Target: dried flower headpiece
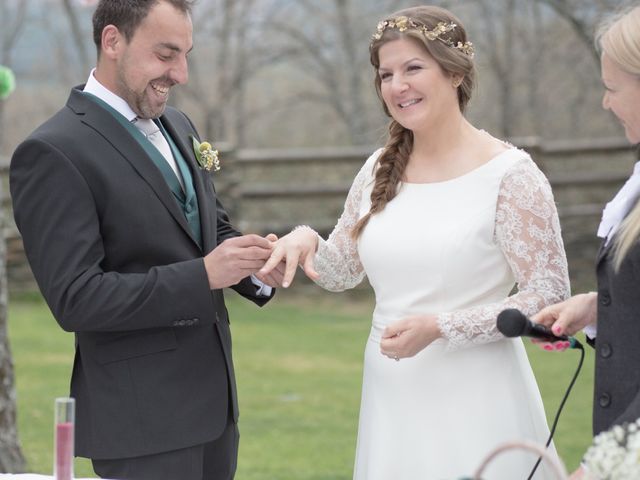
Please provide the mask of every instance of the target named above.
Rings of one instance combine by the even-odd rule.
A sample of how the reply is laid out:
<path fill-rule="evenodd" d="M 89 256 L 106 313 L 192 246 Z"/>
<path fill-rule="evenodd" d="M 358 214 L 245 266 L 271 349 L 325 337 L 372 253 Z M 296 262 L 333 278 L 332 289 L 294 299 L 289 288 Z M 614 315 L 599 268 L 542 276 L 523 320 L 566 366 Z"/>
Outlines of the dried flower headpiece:
<path fill-rule="evenodd" d="M 452 22 L 448 23 L 440 22 L 431 30 L 425 25 L 417 22 L 412 19 L 405 16 L 400 16 L 395 18 L 379 22 L 377 26 L 377 31 L 373 35 L 373 40 L 379 40 L 382 36 L 385 30 L 390 29 L 396 29 L 402 33 L 410 29 L 420 31 L 429 41 L 439 40 L 449 47 L 457 49 L 472 58 L 474 55 L 474 48 L 472 43 L 468 41 L 455 43 L 450 39 L 442 35 L 453 30 L 458 26 Z"/>

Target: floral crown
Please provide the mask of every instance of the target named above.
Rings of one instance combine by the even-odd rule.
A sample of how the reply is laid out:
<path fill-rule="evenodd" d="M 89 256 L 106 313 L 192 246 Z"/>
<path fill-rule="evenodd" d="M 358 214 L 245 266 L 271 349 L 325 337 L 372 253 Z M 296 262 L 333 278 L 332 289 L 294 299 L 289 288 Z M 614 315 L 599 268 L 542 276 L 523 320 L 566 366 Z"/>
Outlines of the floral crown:
<path fill-rule="evenodd" d="M 473 59 L 474 53 L 474 48 L 472 43 L 468 41 L 455 43 L 449 38 L 442 36 L 444 34 L 453 30 L 458 26 L 452 22 L 448 23 L 440 22 L 431 30 L 425 25 L 405 16 L 400 16 L 395 18 L 390 19 L 379 22 L 377 26 L 377 31 L 373 35 L 373 41 L 381 39 L 385 30 L 390 29 L 396 29 L 401 32 L 409 30 L 417 30 L 423 34 L 425 38 L 431 41 L 439 40 L 448 46 L 459 50 Z"/>

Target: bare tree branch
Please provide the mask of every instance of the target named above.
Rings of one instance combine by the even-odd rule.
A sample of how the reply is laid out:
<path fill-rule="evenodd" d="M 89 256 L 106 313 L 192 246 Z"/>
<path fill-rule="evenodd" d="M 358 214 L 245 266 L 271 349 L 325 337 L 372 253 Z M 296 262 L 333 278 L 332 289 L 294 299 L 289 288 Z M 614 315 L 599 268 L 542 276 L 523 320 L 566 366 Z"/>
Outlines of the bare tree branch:
<path fill-rule="evenodd" d="M 79 23 L 77 13 L 70 0 L 62 0 L 62 4 L 64 8 L 69 24 L 76 52 L 80 63 L 80 67 L 84 73 L 88 73 L 91 63 L 85 42 L 86 37 Z"/>
<path fill-rule="evenodd" d="M 577 15 L 578 10 L 566 0 L 536 0 L 550 7 L 562 18 L 570 24 L 577 35 L 588 48 L 588 50 L 593 57 L 597 65 L 599 65 L 599 56 L 594 46 L 594 25 L 588 23 Z"/>
<path fill-rule="evenodd" d="M 16 408 L 16 395 L 13 362 L 7 332 L 7 303 L 8 299 L 6 261 L 6 244 L 4 232 L 4 206 L 0 203 L 0 472 L 19 473 L 24 472 L 26 464 L 18 438 Z M 27 0 L 20 0 L 15 10 L 11 10 L 6 0 L 0 0 L 0 18 L 4 20 L 1 38 L 0 53 L 0 64 L 11 66 L 11 54 L 25 23 L 27 7 Z M 0 99 L 0 152 L 4 141 L 5 102 Z M 0 185 L 0 199 L 3 195 L 2 189 Z"/>
<path fill-rule="evenodd" d="M 0 18 L 4 19 L 2 32 L 1 45 L 1 52 L 0 63 L 9 66 L 12 64 L 11 58 L 12 50 L 25 24 L 28 2 L 27 0 L 18 0 L 17 7 L 12 15 L 6 0 L 0 1 Z"/>

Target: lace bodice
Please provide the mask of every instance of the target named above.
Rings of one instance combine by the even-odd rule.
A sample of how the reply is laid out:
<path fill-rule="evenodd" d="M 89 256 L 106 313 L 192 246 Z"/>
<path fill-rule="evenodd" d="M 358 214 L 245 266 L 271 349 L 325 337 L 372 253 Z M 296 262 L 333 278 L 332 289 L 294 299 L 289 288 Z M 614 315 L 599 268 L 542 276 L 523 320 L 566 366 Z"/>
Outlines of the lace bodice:
<path fill-rule="evenodd" d="M 549 182 L 526 153 L 513 149 L 517 154 L 517 160 L 508 165 L 500 180 L 494 214 L 493 241 L 503 254 L 517 286 L 517 292 L 501 300 L 448 311 L 425 311 L 424 314 L 436 314 L 442 335 L 448 342 L 448 349 L 456 349 L 471 345 L 491 342 L 503 338 L 496 328 L 496 316 L 505 308 L 517 308 L 527 315 L 532 315 L 545 306 L 563 300 L 569 296 L 568 272 L 558 217 Z M 326 290 L 339 291 L 354 287 L 364 279 L 365 271 L 358 252 L 358 242 L 351 237 L 351 232 L 357 221 L 368 209 L 368 202 L 378 151 L 371 156 L 357 175 L 348 194 L 343 213 L 326 242 L 320 238 L 314 266 L 321 277 L 316 282 Z"/>

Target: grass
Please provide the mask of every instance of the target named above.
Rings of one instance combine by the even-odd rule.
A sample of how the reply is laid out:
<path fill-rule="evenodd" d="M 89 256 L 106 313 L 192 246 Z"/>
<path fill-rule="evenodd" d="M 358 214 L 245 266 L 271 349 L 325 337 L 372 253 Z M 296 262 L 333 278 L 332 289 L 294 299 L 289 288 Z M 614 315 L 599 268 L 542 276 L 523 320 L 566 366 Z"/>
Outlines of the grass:
<path fill-rule="evenodd" d="M 234 295 L 229 295 L 228 303 L 233 325 L 235 359 L 241 411 L 240 423 L 241 443 L 237 480 L 334 480 L 350 478 L 354 454 L 364 345 L 370 325 L 371 300 L 356 299 L 348 295 L 332 295 L 300 290 L 280 293 L 279 298 L 260 309 Z M 50 474 L 52 462 L 52 430 L 53 398 L 67 395 L 73 352 L 73 336 L 60 330 L 45 305 L 40 300 L 16 299 L 10 303 L 9 333 L 17 377 L 19 433 L 30 472 Z M 585 365 L 561 418 L 555 439 L 559 452 L 569 469 L 575 468 L 590 441 L 591 392 L 593 379 L 592 353 L 588 350 Z M 578 353 L 551 354 L 526 344 L 540 386 L 548 416 L 553 417 L 577 364 Z M 89 461 L 76 459 L 76 477 L 94 477 Z"/>

